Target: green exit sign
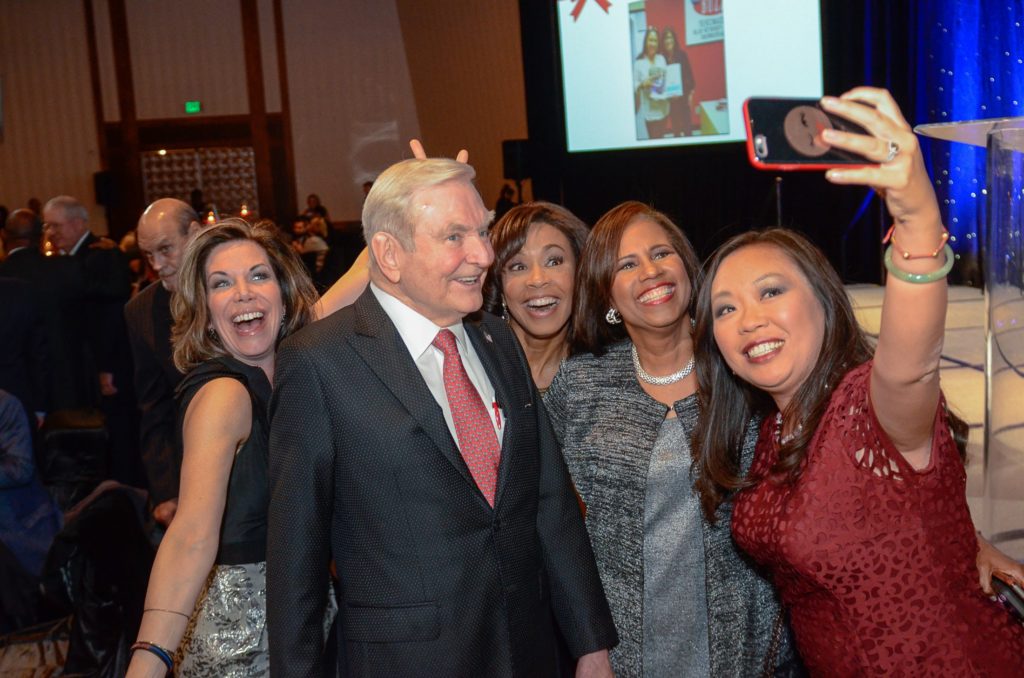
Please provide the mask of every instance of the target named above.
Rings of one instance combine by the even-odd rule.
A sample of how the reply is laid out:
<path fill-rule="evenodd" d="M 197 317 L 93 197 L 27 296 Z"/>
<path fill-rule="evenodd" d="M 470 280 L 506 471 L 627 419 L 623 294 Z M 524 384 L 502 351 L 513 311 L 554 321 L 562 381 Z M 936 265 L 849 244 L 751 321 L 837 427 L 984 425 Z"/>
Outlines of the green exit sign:
<path fill-rule="evenodd" d="M 185 114 L 196 114 L 201 112 L 202 108 L 201 102 L 197 100 L 190 101 L 185 101 Z"/>

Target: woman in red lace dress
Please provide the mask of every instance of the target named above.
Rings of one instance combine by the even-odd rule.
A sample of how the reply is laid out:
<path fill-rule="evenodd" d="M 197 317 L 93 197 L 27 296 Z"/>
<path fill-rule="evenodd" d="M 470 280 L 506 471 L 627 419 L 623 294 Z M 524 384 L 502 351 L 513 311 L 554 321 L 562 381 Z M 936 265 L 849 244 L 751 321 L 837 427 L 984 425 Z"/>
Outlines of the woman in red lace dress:
<path fill-rule="evenodd" d="M 987 570 L 979 586 L 978 543 L 966 502 L 963 457 L 950 429 L 964 427 L 947 409 L 939 385 L 939 371 L 947 298 L 945 275 L 953 263 L 936 200 L 913 133 L 887 91 L 859 87 L 839 98 L 822 99 L 825 110 L 860 124 L 871 134 L 822 133 L 825 141 L 881 163 L 867 168 L 831 170 L 825 176 L 831 183 L 870 185 L 883 194 L 895 224 L 885 262 L 889 271 L 877 345 L 874 350 L 857 324 L 841 281 L 821 253 L 801 235 L 781 229 L 741 234 L 712 255 L 698 302 L 698 371 L 704 402 L 697 451 L 703 506 L 710 516 L 731 490 L 737 489 L 732 527 L 736 542 L 769 569 L 788 610 L 800 652 L 812 674 L 834 676 L 1024 676 L 1024 627 L 984 594 L 989 585 Z M 730 454 L 752 412 L 765 414 L 751 474 L 741 479 Z M 987 550 L 998 566 L 1024 582 L 1024 571 L 1013 561 Z"/>

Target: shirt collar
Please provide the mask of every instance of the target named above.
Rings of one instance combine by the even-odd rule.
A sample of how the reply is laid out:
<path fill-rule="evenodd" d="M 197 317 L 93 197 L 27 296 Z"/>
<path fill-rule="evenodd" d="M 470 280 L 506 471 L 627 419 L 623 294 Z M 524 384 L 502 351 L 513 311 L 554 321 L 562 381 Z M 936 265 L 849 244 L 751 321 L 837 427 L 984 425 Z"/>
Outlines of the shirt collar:
<path fill-rule="evenodd" d="M 87 229 L 86 230 L 68 254 L 73 255 L 77 254 L 83 243 L 91 234 L 91 230 Z"/>
<path fill-rule="evenodd" d="M 430 347 L 441 328 L 397 298 L 381 289 L 371 282 L 369 286 L 372 292 L 386 313 L 395 325 L 402 339 L 413 358 L 417 359 Z M 455 335 L 460 351 L 465 351 L 466 345 L 466 335 L 463 321 L 446 327 Z"/>

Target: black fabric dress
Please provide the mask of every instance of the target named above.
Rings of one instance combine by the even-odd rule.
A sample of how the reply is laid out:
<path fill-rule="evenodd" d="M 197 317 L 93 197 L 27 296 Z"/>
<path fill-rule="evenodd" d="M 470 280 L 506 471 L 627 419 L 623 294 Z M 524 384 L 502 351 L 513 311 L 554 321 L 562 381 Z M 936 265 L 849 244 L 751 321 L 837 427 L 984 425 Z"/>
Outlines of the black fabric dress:
<path fill-rule="evenodd" d="M 184 378 L 177 390 L 180 437 L 185 414 L 192 399 L 204 385 L 217 378 L 231 378 L 240 381 L 250 394 L 252 406 L 252 427 L 246 441 L 236 452 L 230 475 L 218 550 L 207 587 L 200 596 L 179 650 L 179 676 L 268 676 L 269 664 L 266 631 L 266 547 L 268 494 L 267 457 L 269 436 L 268 409 L 271 385 L 263 371 L 230 357 L 219 357 L 199 365 Z M 225 413 L 205 413 L 201 416 L 221 416 Z"/>

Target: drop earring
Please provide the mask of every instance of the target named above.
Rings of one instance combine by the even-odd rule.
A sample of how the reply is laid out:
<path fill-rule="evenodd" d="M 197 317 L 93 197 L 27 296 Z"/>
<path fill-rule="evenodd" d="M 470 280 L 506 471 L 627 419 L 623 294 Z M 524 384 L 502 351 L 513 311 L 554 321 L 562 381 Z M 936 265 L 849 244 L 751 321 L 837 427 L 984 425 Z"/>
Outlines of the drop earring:
<path fill-rule="evenodd" d="M 616 325 L 622 323 L 622 318 L 619 312 L 613 307 L 610 307 L 605 316 L 606 322 L 611 325 Z"/>

